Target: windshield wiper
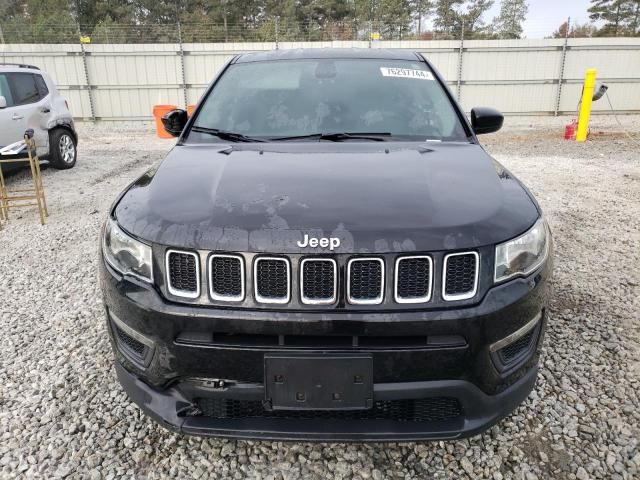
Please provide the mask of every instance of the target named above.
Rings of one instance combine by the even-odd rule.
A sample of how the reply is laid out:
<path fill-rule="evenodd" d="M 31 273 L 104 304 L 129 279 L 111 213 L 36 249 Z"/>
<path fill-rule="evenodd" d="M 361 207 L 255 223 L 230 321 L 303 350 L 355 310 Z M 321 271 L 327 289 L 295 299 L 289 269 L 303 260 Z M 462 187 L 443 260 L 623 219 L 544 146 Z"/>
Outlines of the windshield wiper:
<path fill-rule="evenodd" d="M 214 135 L 218 137 L 223 140 L 227 140 L 235 142 L 265 142 L 265 140 L 263 139 L 247 136 L 239 133 L 231 132 L 213 128 L 194 126 L 191 130 L 196 132 L 203 133 Z"/>
<path fill-rule="evenodd" d="M 319 133 L 304 135 L 269 138 L 273 141 L 280 141 L 304 139 L 312 139 L 325 140 L 337 142 L 353 139 L 377 141 L 385 141 L 385 137 L 391 136 L 391 133 L 387 132 L 360 132 L 356 133 L 346 132 L 337 132 L 333 133 Z"/>

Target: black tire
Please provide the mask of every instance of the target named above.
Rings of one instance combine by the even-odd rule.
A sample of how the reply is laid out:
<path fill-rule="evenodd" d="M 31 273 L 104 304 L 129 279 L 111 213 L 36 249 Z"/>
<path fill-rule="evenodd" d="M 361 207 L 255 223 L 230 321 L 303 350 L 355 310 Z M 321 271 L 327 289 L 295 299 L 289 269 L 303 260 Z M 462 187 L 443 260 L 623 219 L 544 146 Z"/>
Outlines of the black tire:
<path fill-rule="evenodd" d="M 49 159 L 52 167 L 58 169 L 70 169 L 75 165 L 77 157 L 77 151 L 75 138 L 69 130 L 62 128 L 58 128 L 50 131 L 50 152 Z"/>

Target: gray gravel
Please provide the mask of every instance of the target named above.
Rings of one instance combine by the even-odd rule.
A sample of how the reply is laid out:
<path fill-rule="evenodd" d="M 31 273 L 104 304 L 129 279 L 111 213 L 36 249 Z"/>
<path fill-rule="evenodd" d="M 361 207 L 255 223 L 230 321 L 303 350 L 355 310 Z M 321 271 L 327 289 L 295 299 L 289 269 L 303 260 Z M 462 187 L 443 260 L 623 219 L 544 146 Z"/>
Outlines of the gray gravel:
<path fill-rule="evenodd" d="M 114 196 L 169 149 L 172 141 L 155 139 L 148 125 L 116 126 L 81 126 L 80 159 L 73 171 L 45 170 L 44 177 L 51 213 L 47 226 L 39 226 L 35 209 L 18 212 L 0 234 L 0 478 L 159 478 L 163 477 L 292 479 L 299 478 L 392 478 L 587 479 L 591 478 L 628 479 L 640 477 L 640 331 L 640 147 L 632 143 L 609 117 L 595 117 L 592 123 L 593 140 L 583 145 L 560 140 L 566 118 L 508 118 L 504 131 L 484 139 L 489 151 L 529 185 L 543 207 L 554 231 L 556 246 L 555 290 L 538 385 L 522 407 L 487 433 L 468 440 L 454 442 L 350 445 L 231 441 L 183 437 L 166 431 L 149 420 L 128 400 L 115 379 L 96 277 L 98 229 Z M 640 140 L 640 117 L 621 117 L 626 127 Z M 26 185 L 28 178 L 22 173 L 9 178 L 9 186 Z"/>

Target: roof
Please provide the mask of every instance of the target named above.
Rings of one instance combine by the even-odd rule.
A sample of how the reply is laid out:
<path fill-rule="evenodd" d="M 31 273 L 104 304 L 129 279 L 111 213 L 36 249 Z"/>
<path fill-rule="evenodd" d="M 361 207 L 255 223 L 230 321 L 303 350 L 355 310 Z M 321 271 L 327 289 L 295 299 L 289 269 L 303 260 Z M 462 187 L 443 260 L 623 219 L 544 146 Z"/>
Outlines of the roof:
<path fill-rule="evenodd" d="M 7 69 L 18 69 L 23 68 L 39 70 L 39 67 L 32 65 L 27 64 L 11 63 L 4 63 L 0 62 L 0 68 Z"/>
<path fill-rule="evenodd" d="M 274 50 L 244 54 L 237 58 L 234 63 L 244 63 L 262 61 L 304 59 L 322 59 L 326 58 L 337 59 L 349 58 L 370 59 L 407 60 L 415 60 L 419 58 L 417 53 L 413 51 L 404 49 L 353 48 L 308 48 L 306 49 L 294 49 Z"/>

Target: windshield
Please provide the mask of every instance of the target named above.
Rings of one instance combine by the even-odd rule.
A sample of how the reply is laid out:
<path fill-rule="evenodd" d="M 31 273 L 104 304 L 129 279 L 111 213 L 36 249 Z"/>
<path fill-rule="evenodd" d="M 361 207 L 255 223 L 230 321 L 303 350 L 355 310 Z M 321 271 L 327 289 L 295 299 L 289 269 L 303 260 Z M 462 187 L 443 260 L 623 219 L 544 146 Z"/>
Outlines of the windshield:
<path fill-rule="evenodd" d="M 374 59 L 305 59 L 242 63 L 229 66 L 206 99 L 193 125 L 189 140 L 206 141 L 208 137 L 216 141 L 216 132 L 224 132 L 229 140 L 238 141 L 238 137 L 229 137 L 229 132 L 247 137 L 243 141 L 270 140 L 296 140 L 291 138 L 327 134 L 348 133 L 348 136 L 329 136 L 335 141 L 354 138 L 363 141 L 374 140 L 375 133 L 387 139 L 416 140 L 468 141 L 467 137 L 454 108 L 442 87 L 424 62 Z"/>

